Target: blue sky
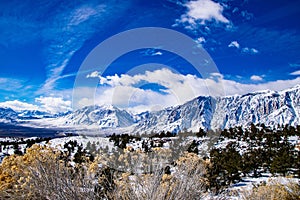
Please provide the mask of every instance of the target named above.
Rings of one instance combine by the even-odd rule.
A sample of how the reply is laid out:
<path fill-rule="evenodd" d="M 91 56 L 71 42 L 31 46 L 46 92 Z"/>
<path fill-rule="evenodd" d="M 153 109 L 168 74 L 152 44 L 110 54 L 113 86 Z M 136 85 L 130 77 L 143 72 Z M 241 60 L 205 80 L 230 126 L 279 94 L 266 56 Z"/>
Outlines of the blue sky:
<path fill-rule="evenodd" d="M 55 0 L 51 1 L 15 0 L 2 0 L 0 4 L 0 106 L 9 106 L 17 110 L 28 109 L 41 109 L 54 112 L 71 109 L 73 86 L 80 66 L 89 53 L 101 42 L 118 33 L 135 28 L 146 27 L 162 27 L 178 31 L 190 37 L 205 49 L 217 66 L 219 74 L 212 74 L 211 80 L 202 80 L 184 59 L 158 48 L 137 50 L 121 56 L 103 73 L 95 75 L 88 78 L 100 78 L 104 83 L 98 85 L 96 99 L 92 102 L 99 104 L 107 104 L 114 103 L 118 106 L 129 107 L 136 111 L 179 104 L 199 95 L 207 95 L 207 90 L 214 94 L 212 87 L 218 88 L 218 83 L 226 86 L 225 95 L 238 94 L 265 89 L 278 90 L 287 88 L 300 83 L 300 23 L 296 20 L 300 19 L 300 0 L 284 0 L 204 0 L 186 1 L 168 0 L 152 1 L 136 0 L 116 1 L 112 0 L 106 1 L 86 0 L 69 1 Z M 135 67 L 147 63 L 159 63 L 165 66 L 148 72 L 138 72 L 143 74 L 143 79 L 137 79 L 134 73 L 125 77 L 135 82 L 129 85 L 121 76 Z M 95 90 L 95 88 L 81 88 L 83 106 L 92 103 L 84 99 L 84 91 Z M 167 76 L 175 79 L 170 78 L 168 83 L 150 77 L 154 74 L 163 79 Z M 176 81 L 180 81 L 189 88 L 183 87 L 179 93 Z M 112 98 L 116 91 L 122 91 L 117 94 L 127 93 L 127 98 L 120 96 Z M 189 93 L 189 89 L 194 92 Z"/>

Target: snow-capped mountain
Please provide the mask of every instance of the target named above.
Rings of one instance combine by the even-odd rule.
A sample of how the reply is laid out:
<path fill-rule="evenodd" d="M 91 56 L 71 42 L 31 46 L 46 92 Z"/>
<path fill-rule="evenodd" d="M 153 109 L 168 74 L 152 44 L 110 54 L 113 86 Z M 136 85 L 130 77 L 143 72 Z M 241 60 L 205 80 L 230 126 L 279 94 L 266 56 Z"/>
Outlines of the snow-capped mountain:
<path fill-rule="evenodd" d="M 53 118 L 57 116 L 52 114 L 51 114 L 47 112 L 36 110 L 26 110 L 18 112 L 18 117 L 21 119 L 34 119 L 49 118 Z"/>
<path fill-rule="evenodd" d="M 67 113 L 52 114 L 48 112 L 37 110 L 24 110 L 16 111 L 8 107 L 0 107 L 0 120 L 8 122 L 12 120 L 15 121 L 25 120 L 34 119 L 50 118 L 54 118 L 66 115 Z"/>
<path fill-rule="evenodd" d="M 210 122 L 213 115 L 213 104 L 214 100 L 210 97 L 199 97 L 183 105 L 178 106 L 173 108 L 169 108 L 159 111 L 150 113 L 140 121 L 135 127 L 134 132 L 159 132 L 163 130 L 168 131 L 177 132 L 184 129 L 190 129 L 193 131 L 198 131 L 200 127 L 210 127 L 209 121 Z"/>
<path fill-rule="evenodd" d="M 68 113 L 62 115 L 52 116 L 52 120 L 46 113 L 33 112 L 35 111 L 19 113 L 7 108 L 0 108 L 0 122 L 4 122 L 8 123 L 26 119 L 32 119 L 32 124 L 47 127 L 72 127 L 76 128 L 81 127 L 88 127 L 100 129 L 128 127 L 129 131 L 135 133 L 145 133 L 165 131 L 177 132 L 181 130 L 196 131 L 200 128 L 209 129 L 222 129 L 237 126 L 247 126 L 251 124 L 263 123 L 268 126 L 274 126 L 281 124 L 300 125 L 300 84 L 292 88 L 278 92 L 272 91 L 264 91 L 251 93 L 243 95 L 239 95 L 220 97 L 215 98 L 211 97 L 198 97 L 182 105 L 168 108 L 154 112 L 145 112 L 135 115 L 128 112 L 112 106 L 90 106 Z M 43 118 L 37 120 L 35 118 Z"/>
<path fill-rule="evenodd" d="M 0 108 L 0 122 L 8 123 L 12 123 L 13 122 L 18 118 L 18 114 L 13 110 L 9 108 Z"/>
<path fill-rule="evenodd" d="M 88 106 L 61 117 L 51 120 L 50 119 L 51 123 L 57 126 L 82 126 L 80 125 L 95 127 L 100 128 L 98 129 L 109 128 L 126 127 L 131 126 L 134 122 L 133 116 L 124 110 L 121 110 L 113 106 Z"/>
<path fill-rule="evenodd" d="M 296 125 L 300 124 L 300 87 L 299 85 L 295 87 L 287 90 L 278 92 L 270 91 L 266 91 L 246 94 L 246 95 L 219 98 L 217 102 L 216 107 L 215 115 L 211 123 L 211 128 L 225 128 L 242 125 L 244 126 L 252 123 L 256 124 L 259 123 L 263 123 L 268 126 L 274 126 L 278 124 L 285 124 Z"/>
<path fill-rule="evenodd" d="M 247 126 L 251 124 L 263 123 L 268 126 L 274 126 L 278 124 L 300 125 L 300 87 L 299 85 L 293 88 L 279 92 L 270 91 L 266 91 L 251 93 L 244 95 L 239 95 L 213 98 L 211 97 L 199 97 L 180 106 L 170 108 L 154 113 L 149 113 L 148 118 L 143 119 L 136 125 L 135 130 L 137 132 L 155 132 L 164 130 L 167 131 L 177 132 L 184 129 L 194 131 L 200 130 L 198 128 L 211 129 L 222 129 L 237 126 Z"/>

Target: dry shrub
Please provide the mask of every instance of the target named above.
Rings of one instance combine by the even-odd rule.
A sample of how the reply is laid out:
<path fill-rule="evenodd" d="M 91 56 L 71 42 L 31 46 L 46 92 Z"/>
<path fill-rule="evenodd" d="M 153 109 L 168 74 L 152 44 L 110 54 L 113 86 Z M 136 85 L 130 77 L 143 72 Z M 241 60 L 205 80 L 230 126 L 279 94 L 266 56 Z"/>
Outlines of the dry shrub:
<path fill-rule="evenodd" d="M 160 168 L 156 168 L 153 173 L 141 174 L 137 174 L 123 173 L 121 178 L 116 182 L 116 190 L 115 188 L 113 199 L 136 200 L 134 199 L 149 200 L 166 200 L 193 199 L 200 199 L 203 197 L 205 185 L 205 179 L 203 178 L 205 173 L 205 165 L 204 161 L 194 154 L 188 153 L 178 159 L 176 163 L 176 168 L 172 174 L 166 174 L 165 171 Z"/>
<path fill-rule="evenodd" d="M 67 163 L 60 159 L 61 155 L 61 152 L 53 148 L 39 145 L 34 145 L 22 156 L 18 156 L 14 155 L 6 157 L 0 165 L 0 198 L 11 199 L 95 199 L 95 194 L 93 191 L 93 179 L 91 179 L 87 176 L 88 166 L 80 166 L 70 167 Z"/>
<path fill-rule="evenodd" d="M 126 151 L 117 156 L 99 155 L 93 163 L 88 160 L 80 164 L 74 164 L 67 161 L 61 151 L 47 146 L 37 145 L 33 145 L 24 155 L 20 156 L 13 155 L 5 158 L 0 166 L 0 199 L 48 199 L 67 200 L 71 199 L 86 200 L 92 199 L 129 200 L 158 200 L 201 199 L 205 191 L 206 180 L 204 179 L 206 163 L 195 154 L 187 153 L 175 161 L 175 167 L 171 166 L 166 166 L 169 154 L 169 150 L 163 149 L 154 149 L 155 154 L 149 154 L 139 151 L 134 152 Z M 122 168 L 130 171 L 122 171 L 110 168 L 107 164 L 116 160 L 124 164 Z M 165 167 L 169 167 L 167 171 Z"/>
<path fill-rule="evenodd" d="M 248 191 L 243 191 L 242 193 L 243 199 L 248 200 L 300 200 L 300 186 L 298 181 L 298 183 L 293 181 L 288 181 L 288 183 L 284 184 L 274 180 L 273 180 L 266 184 L 262 184 L 253 188 L 252 190 Z"/>

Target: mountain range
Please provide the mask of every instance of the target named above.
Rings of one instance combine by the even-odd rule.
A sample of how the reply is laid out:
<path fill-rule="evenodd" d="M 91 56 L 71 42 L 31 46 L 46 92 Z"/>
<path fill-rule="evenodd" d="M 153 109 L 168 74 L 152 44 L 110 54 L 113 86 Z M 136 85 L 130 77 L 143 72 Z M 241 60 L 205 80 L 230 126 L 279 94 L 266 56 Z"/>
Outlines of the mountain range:
<path fill-rule="evenodd" d="M 79 127 L 85 127 L 101 129 L 113 129 L 124 128 L 131 132 L 135 132 L 145 133 L 165 131 L 178 132 L 182 130 L 197 131 L 201 128 L 208 130 L 222 129 L 237 126 L 248 126 L 252 123 L 263 123 L 267 126 L 275 126 L 283 124 L 296 125 L 300 125 L 300 84 L 292 88 L 278 92 L 274 91 L 263 91 L 239 95 L 219 97 L 201 96 L 194 99 L 182 105 L 166 108 L 162 110 L 153 112 L 145 112 L 138 114 L 132 114 L 126 111 L 113 106 L 88 106 L 68 113 L 52 116 L 46 113 L 42 113 L 31 111 L 16 112 L 9 108 L 0 108 L 0 122 L 15 123 L 19 121 L 29 120 L 31 122 L 38 121 L 41 126 L 45 125 L 55 127 L 70 127 L 74 128 Z"/>

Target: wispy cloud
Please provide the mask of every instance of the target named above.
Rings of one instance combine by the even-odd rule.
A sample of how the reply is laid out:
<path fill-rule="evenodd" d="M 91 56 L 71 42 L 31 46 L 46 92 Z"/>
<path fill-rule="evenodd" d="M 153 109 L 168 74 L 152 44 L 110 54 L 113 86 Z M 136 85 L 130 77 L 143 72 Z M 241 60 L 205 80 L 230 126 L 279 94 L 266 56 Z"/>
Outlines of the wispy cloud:
<path fill-rule="evenodd" d="M 290 63 L 289 66 L 294 68 L 299 67 L 300 67 L 300 64 L 296 63 Z"/>
<path fill-rule="evenodd" d="M 61 1 L 57 0 L 49 1 L 44 0 L 33 2 L 20 2 L 16 0 L 11 0 L 9 3 L 5 2 L 0 2 L 1 9 L 0 14 L 0 39 L 1 37 L 0 45 L 7 46 L 11 45 L 13 46 L 17 45 L 30 44 L 31 42 L 42 43 L 44 48 L 43 53 L 45 66 L 40 66 L 46 68 L 47 78 L 41 88 L 37 93 L 42 94 L 46 93 L 55 88 L 56 81 L 59 79 L 70 60 L 74 55 L 84 44 L 87 39 L 97 32 L 103 31 L 109 24 L 104 22 L 119 18 L 131 2 L 125 1 L 116 3 L 115 1 L 100 1 L 96 0 L 75 2 L 73 1 Z"/>
<path fill-rule="evenodd" d="M 159 56 L 163 55 L 163 53 L 157 49 L 153 48 L 149 49 L 148 49 L 141 51 L 141 54 L 145 56 Z"/>
<path fill-rule="evenodd" d="M 11 91 L 17 90 L 23 87 L 24 81 L 12 78 L 10 78 L 0 77 L 0 82 L 1 86 L 0 90 Z"/>
<path fill-rule="evenodd" d="M 243 53 L 256 54 L 260 52 L 256 49 L 254 48 L 252 48 L 244 47 L 243 49 L 242 47 L 242 51 Z"/>
<path fill-rule="evenodd" d="M 242 12 L 241 10 L 241 16 L 247 20 L 249 20 L 253 19 L 254 16 L 253 13 L 248 12 L 247 10 L 243 10 Z"/>
<path fill-rule="evenodd" d="M 254 18 L 254 14 L 249 12 L 250 11 L 239 9 L 241 8 L 235 7 L 232 9 L 232 13 L 237 14 L 238 14 L 244 18 L 246 20 L 250 20 Z"/>
<path fill-rule="evenodd" d="M 296 71 L 293 72 L 289 74 L 291 75 L 298 76 L 300 75 L 300 70 Z"/>
<path fill-rule="evenodd" d="M 279 54 L 282 56 L 296 56 L 299 48 L 300 39 L 300 35 L 296 32 L 291 30 L 280 30 L 276 29 L 264 28 L 255 27 L 248 25 L 240 26 L 237 33 L 241 33 L 240 38 L 241 41 L 246 41 L 250 44 L 255 44 L 255 49 L 260 50 L 258 51 L 262 53 L 275 54 L 273 53 Z M 248 49 L 254 48 L 248 46 Z"/>
<path fill-rule="evenodd" d="M 19 99 L 28 99 L 28 97 L 34 97 L 33 93 L 32 91 L 36 89 L 37 86 L 33 85 L 34 83 L 29 80 L 24 79 L 20 79 L 7 77 L 0 77 L 0 101 L 3 100 L 7 100 L 12 99 L 12 100 L 16 99 L 16 95 L 18 98 Z"/>
<path fill-rule="evenodd" d="M 53 89 L 56 81 L 60 78 L 60 76 L 67 65 L 69 61 L 74 54 L 95 31 L 95 25 L 103 20 L 100 16 L 105 17 L 106 9 L 106 5 L 87 6 L 89 5 L 81 5 L 78 7 L 72 8 L 67 10 L 56 16 L 51 22 L 48 28 L 44 31 L 43 36 L 45 43 L 50 46 L 44 52 L 47 59 L 47 77 L 48 77 L 39 93 L 44 93 Z"/>

